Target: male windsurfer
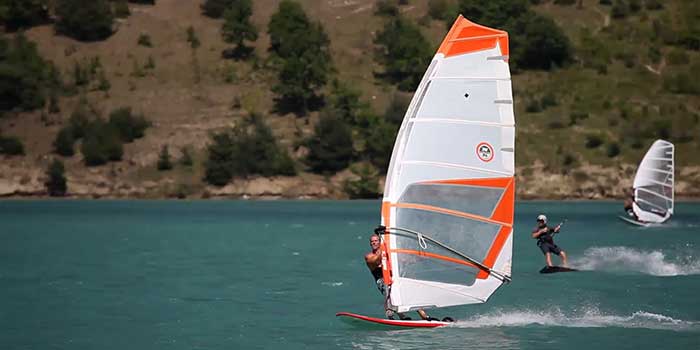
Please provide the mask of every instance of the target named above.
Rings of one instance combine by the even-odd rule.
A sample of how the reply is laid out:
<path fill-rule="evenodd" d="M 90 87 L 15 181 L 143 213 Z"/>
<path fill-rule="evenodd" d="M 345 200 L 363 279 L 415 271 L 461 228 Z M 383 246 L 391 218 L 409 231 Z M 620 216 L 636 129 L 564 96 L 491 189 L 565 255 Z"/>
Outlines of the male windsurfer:
<path fill-rule="evenodd" d="M 547 217 L 541 213 L 537 218 L 537 225 L 532 232 L 532 238 L 537 239 L 537 244 L 545 256 L 547 266 L 549 267 L 553 266 L 551 259 L 551 253 L 553 253 L 560 256 L 563 266 L 567 267 L 567 260 L 566 253 L 557 246 L 554 242 L 552 235 L 559 232 L 560 228 L 560 224 L 554 227 L 547 227 Z"/>
<path fill-rule="evenodd" d="M 388 288 L 384 282 L 383 275 L 382 258 L 382 254 L 384 254 L 384 248 L 381 242 L 379 235 L 384 233 L 386 227 L 379 225 L 371 236 L 369 241 L 372 251 L 366 254 L 365 257 L 366 264 L 375 280 L 378 290 L 385 296 L 385 309 L 387 318 L 393 319 L 395 313 L 388 307 L 389 301 Z M 433 321 L 438 319 L 428 316 L 424 310 L 420 309 L 417 312 L 423 320 Z M 411 318 L 402 313 L 397 313 L 401 320 L 411 320 Z"/>
<path fill-rule="evenodd" d="M 633 209 L 634 197 L 634 189 L 631 190 L 631 191 L 627 193 L 627 197 L 624 202 L 624 209 L 628 215 L 629 216 L 636 220 L 638 220 L 638 218 Z"/>

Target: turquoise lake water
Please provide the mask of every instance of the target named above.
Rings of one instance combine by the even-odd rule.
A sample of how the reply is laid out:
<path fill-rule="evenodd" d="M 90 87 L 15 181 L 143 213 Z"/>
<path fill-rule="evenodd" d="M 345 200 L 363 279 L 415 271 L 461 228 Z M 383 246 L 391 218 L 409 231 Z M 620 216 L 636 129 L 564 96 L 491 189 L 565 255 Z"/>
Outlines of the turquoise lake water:
<path fill-rule="evenodd" d="M 432 316 L 452 316 L 458 320 L 454 326 L 439 329 L 391 331 L 350 327 L 333 316 L 340 310 L 381 317 L 383 304 L 362 258 L 369 249 L 368 236 L 379 220 L 380 201 L 0 201 L 0 349 L 567 349 L 700 349 L 700 203 L 678 203 L 675 216 L 664 228 L 635 228 L 616 219 L 622 204 L 614 202 L 519 202 L 516 206 L 513 282 L 500 288 L 487 303 L 431 311 Z M 538 274 L 545 261 L 530 235 L 537 213 L 545 212 L 553 223 L 569 218 L 556 242 L 570 255 L 571 265 L 586 271 L 548 275 Z"/>

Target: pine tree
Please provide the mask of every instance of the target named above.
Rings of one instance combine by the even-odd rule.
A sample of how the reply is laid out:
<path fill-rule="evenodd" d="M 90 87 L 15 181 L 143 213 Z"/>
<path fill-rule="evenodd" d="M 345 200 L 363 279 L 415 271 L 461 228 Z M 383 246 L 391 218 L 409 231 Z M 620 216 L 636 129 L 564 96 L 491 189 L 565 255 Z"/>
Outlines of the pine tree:
<path fill-rule="evenodd" d="M 159 157 L 157 164 L 157 168 L 159 171 L 170 170 L 174 167 L 170 159 L 169 148 L 168 150 L 168 145 L 163 145 L 160 152 Z"/>
<path fill-rule="evenodd" d="M 220 18 L 224 13 L 226 9 L 230 7 L 231 4 L 239 0 L 206 0 L 201 6 L 203 13 L 207 16 L 213 18 Z"/>
<path fill-rule="evenodd" d="M 73 134 L 72 128 L 70 126 L 66 126 L 59 131 L 53 144 L 54 152 L 62 156 L 68 157 L 73 156 L 75 152 L 74 149 L 75 138 Z"/>
<path fill-rule="evenodd" d="M 67 181 L 64 175 L 65 170 L 64 165 L 60 160 L 54 159 L 47 169 L 46 174 L 48 178 L 44 184 L 50 196 L 64 196 L 67 192 Z"/>
<path fill-rule="evenodd" d="M 58 18 L 56 25 L 56 31 L 60 33 L 82 41 L 91 41 L 102 40 L 110 36 L 113 32 L 112 28 L 114 19 L 109 2 L 105 0 L 93 0 L 89 1 L 77 0 L 56 0 L 56 14 Z"/>
<path fill-rule="evenodd" d="M 399 89 L 405 91 L 412 91 L 416 89 L 431 59 L 432 51 L 428 42 L 422 34 L 419 28 L 406 19 L 398 17 L 387 22 L 382 30 L 376 38 L 375 43 L 381 46 L 382 50 L 379 51 L 378 60 L 384 65 L 385 71 L 382 76 L 392 83 L 397 84 Z"/>
<path fill-rule="evenodd" d="M 252 14 L 252 4 L 251 0 L 238 0 L 231 3 L 224 13 L 224 23 L 222 26 L 222 34 L 225 42 L 237 44 L 232 56 L 236 58 L 245 58 L 249 56 L 253 49 L 245 46 L 244 41 L 257 41 L 258 34 L 257 29 L 250 22 L 250 18 Z"/>
<path fill-rule="evenodd" d="M 329 46 L 330 42 L 321 24 L 310 22 L 300 5 L 294 1 L 283 0 L 280 4 L 277 12 L 272 16 L 268 26 L 268 32 L 270 36 L 270 50 L 278 65 L 278 82 L 272 89 L 277 95 L 277 109 L 281 112 L 294 112 L 300 114 L 304 114 L 308 111 L 316 108 L 320 99 L 317 93 L 327 82 L 332 66 Z"/>
<path fill-rule="evenodd" d="M 8 30 L 13 31 L 17 30 L 21 28 L 25 28 L 47 22 L 49 17 L 48 14 L 48 0 L 4 0 L 0 2 L 0 23 L 4 24 Z"/>
<path fill-rule="evenodd" d="M 190 167 L 192 166 L 194 162 L 191 154 L 191 150 L 190 147 L 182 147 L 181 151 L 182 155 L 181 154 L 180 162 L 183 166 Z"/>
<path fill-rule="evenodd" d="M 322 112 L 318 123 L 314 129 L 314 133 L 306 142 L 309 152 L 306 159 L 306 163 L 310 166 L 311 171 L 318 173 L 334 173 L 347 167 L 349 163 L 353 160 L 353 146 L 352 133 L 351 129 L 345 121 L 338 117 L 333 110 L 327 109 Z"/>

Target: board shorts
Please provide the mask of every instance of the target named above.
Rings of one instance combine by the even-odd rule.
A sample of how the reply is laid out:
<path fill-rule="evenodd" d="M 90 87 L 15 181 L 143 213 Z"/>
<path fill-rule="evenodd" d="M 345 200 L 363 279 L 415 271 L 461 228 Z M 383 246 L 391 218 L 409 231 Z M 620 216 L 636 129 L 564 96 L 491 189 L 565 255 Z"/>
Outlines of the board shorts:
<path fill-rule="evenodd" d="M 380 278 L 376 280 L 376 284 L 379 291 L 382 295 L 386 296 L 386 286 L 384 282 L 383 278 Z"/>
<path fill-rule="evenodd" d="M 546 242 L 541 243 L 543 244 L 538 244 L 539 247 L 543 253 L 543 254 L 552 253 L 556 255 L 560 255 L 561 251 L 561 249 L 555 244 L 548 243 Z"/>

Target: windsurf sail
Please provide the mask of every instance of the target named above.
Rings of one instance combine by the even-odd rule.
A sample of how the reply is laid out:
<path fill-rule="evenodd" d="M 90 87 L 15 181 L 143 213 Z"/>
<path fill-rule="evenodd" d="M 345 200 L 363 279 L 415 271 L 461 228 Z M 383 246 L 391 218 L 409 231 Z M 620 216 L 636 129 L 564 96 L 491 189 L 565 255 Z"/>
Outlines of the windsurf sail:
<path fill-rule="evenodd" d="M 399 312 L 425 308 L 434 308 L 485 302 L 498 287 L 510 280 L 511 268 L 514 198 L 514 138 L 515 128 L 512 91 L 508 61 L 508 36 L 506 32 L 474 24 L 460 15 L 451 28 L 431 62 L 416 91 L 404 117 L 394 145 L 386 180 L 382 208 L 382 224 L 387 227 L 383 238 L 387 255 L 383 265 L 385 282 L 390 286 L 389 307 Z"/>
<path fill-rule="evenodd" d="M 639 165 L 633 184 L 635 201 L 634 199 L 633 210 L 636 215 L 638 220 L 643 222 L 658 223 L 664 222 L 672 216 L 674 208 L 674 145 L 668 141 L 662 140 L 656 140 L 647 152 Z"/>

